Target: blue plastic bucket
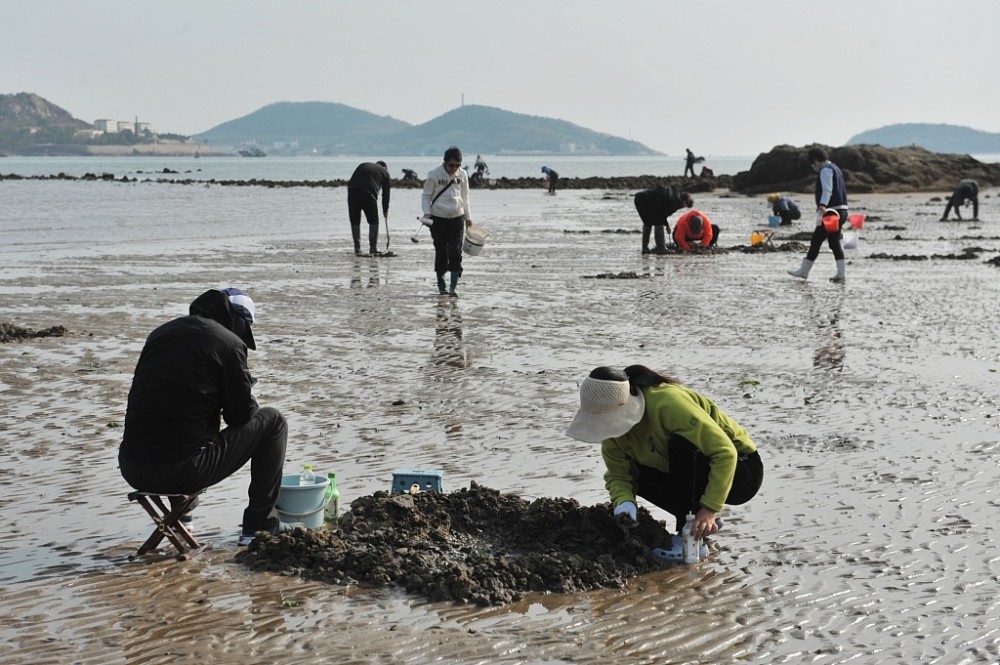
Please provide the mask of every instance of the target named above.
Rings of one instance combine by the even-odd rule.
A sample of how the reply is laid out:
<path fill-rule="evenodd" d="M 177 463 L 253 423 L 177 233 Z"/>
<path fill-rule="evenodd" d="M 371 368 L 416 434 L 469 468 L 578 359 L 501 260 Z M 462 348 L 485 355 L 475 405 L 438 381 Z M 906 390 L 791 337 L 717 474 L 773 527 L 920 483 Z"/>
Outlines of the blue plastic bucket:
<path fill-rule="evenodd" d="M 324 495 L 330 480 L 324 475 L 317 475 L 313 483 L 309 485 L 300 485 L 299 474 L 287 474 L 282 476 L 282 481 L 277 500 L 276 509 L 280 512 L 290 516 L 306 516 L 318 511 L 320 515 L 320 523 L 322 523 L 322 511 L 324 507 Z M 299 518 L 290 521 L 304 521 Z"/>
<path fill-rule="evenodd" d="M 768 218 L 768 225 L 771 227 L 776 227 L 780 226 L 781 222 L 781 217 L 777 215 L 770 215 Z"/>

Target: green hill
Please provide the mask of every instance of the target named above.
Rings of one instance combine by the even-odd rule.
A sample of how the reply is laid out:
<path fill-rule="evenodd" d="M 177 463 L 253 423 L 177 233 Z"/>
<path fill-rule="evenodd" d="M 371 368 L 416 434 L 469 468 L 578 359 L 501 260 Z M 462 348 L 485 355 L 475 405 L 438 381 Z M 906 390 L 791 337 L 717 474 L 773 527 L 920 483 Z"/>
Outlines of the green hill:
<path fill-rule="evenodd" d="M 562 120 L 520 114 L 492 107 L 473 105 L 460 107 L 420 125 L 414 126 L 387 116 L 380 116 L 337 103 L 317 102 L 282 102 L 267 106 L 246 116 L 222 124 L 194 137 L 199 142 L 216 147 L 258 144 L 277 152 L 299 153 L 315 151 L 328 154 L 385 155 L 437 155 L 450 145 L 459 145 L 465 152 L 490 154 L 517 153 L 557 154 L 561 153 L 627 155 L 659 154 L 640 143 L 592 131 Z"/>
<path fill-rule="evenodd" d="M 257 144 L 267 147 L 284 144 L 297 151 L 310 151 L 314 149 L 328 153 L 358 153 L 360 147 L 396 133 L 410 125 L 394 118 L 374 114 L 338 103 L 316 102 L 278 102 L 264 107 L 248 115 L 226 122 L 193 137 L 199 142 L 218 147 Z"/>
<path fill-rule="evenodd" d="M 1000 133 L 991 133 L 964 127 L 945 124 L 930 124 L 909 123 L 891 125 L 863 132 L 848 139 L 847 145 L 879 145 L 889 148 L 916 146 L 922 147 L 932 152 L 968 154 L 993 154 L 1000 153 Z"/>
<path fill-rule="evenodd" d="M 539 153 L 543 154 L 578 153 L 621 155 L 647 155 L 659 153 L 637 142 L 592 131 L 562 120 L 516 113 L 493 107 L 470 105 L 452 110 L 423 124 L 405 129 L 390 137 L 375 152 L 382 154 L 415 155 L 436 155 L 449 145 L 457 145 L 469 153 L 501 154 L 508 153 Z"/>
<path fill-rule="evenodd" d="M 53 143 L 73 143 L 77 130 L 92 129 L 92 125 L 73 117 L 69 112 L 33 93 L 17 93 L 15 94 L 0 94 L 0 148 L 8 148 Z"/>

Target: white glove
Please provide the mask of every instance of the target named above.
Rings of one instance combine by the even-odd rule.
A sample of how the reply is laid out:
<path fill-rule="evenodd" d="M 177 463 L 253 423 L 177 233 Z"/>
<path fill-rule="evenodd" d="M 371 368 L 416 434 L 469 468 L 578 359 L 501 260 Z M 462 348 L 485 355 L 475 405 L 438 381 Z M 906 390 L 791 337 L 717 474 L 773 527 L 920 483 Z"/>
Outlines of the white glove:
<path fill-rule="evenodd" d="M 428 227 L 431 227 L 433 223 L 433 218 L 429 215 L 424 215 L 420 220 L 421 224 Z"/>
<path fill-rule="evenodd" d="M 630 501 L 625 501 L 614 508 L 614 516 L 617 517 L 623 514 L 627 515 L 632 521 L 637 521 L 637 508 L 635 503 Z"/>

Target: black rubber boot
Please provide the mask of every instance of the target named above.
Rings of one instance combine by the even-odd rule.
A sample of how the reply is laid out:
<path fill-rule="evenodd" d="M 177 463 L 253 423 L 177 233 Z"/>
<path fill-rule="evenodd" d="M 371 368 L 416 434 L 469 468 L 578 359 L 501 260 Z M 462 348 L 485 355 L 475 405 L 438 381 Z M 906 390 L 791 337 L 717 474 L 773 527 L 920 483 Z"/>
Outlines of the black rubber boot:
<path fill-rule="evenodd" d="M 642 254 L 647 254 L 651 252 L 648 247 L 650 236 L 651 230 L 651 226 L 643 224 L 642 233 Z"/>
<path fill-rule="evenodd" d="M 457 297 L 456 289 L 459 279 L 459 274 L 452 270 L 450 278 L 450 286 L 449 295 L 452 297 Z"/>
<path fill-rule="evenodd" d="M 437 274 L 437 284 L 440 295 L 447 295 L 448 291 L 445 283 L 443 274 Z"/>
<path fill-rule="evenodd" d="M 377 247 L 379 231 L 379 226 L 375 224 L 369 224 L 369 239 L 370 255 L 375 256 L 381 255 L 379 254 Z"/>
<path fill-rule="evenodd" d="M 665 230 L 663 225 L 656 225 L 654 233 L 655 239 L 655 253 L 660 254 L 666 253 L 665 236 Z"/>
<path fill-rule="evenodd" d="M 360 224 L 355 225 L 353 223 L 351 226 L 355 255 L 359 256 L 361 255 L 360 242 Z"/>

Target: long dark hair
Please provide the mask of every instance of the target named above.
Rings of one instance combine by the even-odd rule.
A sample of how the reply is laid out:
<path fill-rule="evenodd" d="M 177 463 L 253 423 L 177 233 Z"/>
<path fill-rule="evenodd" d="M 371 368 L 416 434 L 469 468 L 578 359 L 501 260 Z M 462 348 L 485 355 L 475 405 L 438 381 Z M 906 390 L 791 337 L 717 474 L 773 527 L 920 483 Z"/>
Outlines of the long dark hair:
<path fill-rule="evenodd" d="M 662 384 L 681 384 L 681 381 L 677 379 L 653 370 L 643 365 L 630 365 L 623 370 L 628 379 L 631 387 L 639 388 L 656 386 Z"/>

